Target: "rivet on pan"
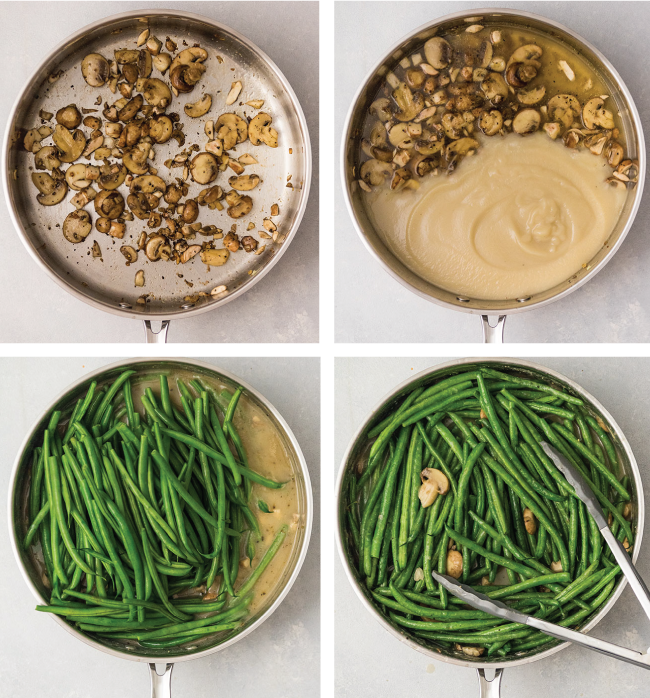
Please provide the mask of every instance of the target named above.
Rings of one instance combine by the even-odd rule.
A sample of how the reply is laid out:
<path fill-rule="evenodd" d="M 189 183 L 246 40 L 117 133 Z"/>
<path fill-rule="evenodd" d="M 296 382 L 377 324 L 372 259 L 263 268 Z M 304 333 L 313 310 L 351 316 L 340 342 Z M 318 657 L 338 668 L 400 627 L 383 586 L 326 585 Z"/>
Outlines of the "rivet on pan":
<path fill-rule="evenodd" d="M 189 309 L 194 307 L 196 305 L 193 303 L 186 303 L 182 305 L 181 304 L 181 309 Z"/>
<path fill-rule="evenodd" d="M 529 297 L 516 298 L 517 302 L 522 303 L 529 301 L 531 298 L 531 296 L 527 296 Z"/>
<path fill-rule="evenodd" d="M 132 305 L 124 302 L 120 302 L 119 305 L 121 308 L 128 309 L 132 309 Z"/>
<path fill-rule="evenodd" d="M 465 297 L 457 296 L 457 300 L 462 303 L 466 303 L 470 302 L 470 299 Z"/>

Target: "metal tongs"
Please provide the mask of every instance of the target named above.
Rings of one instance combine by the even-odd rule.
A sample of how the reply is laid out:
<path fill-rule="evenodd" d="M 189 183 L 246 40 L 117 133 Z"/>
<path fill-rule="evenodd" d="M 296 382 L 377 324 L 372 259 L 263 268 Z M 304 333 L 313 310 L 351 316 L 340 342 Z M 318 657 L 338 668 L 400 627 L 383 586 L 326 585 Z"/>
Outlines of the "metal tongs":
<path fill-rule="evenodd" d="M 619 646 L 514 610 L 498 600 L 494 600 L 449 576 L 432 572 L 433 577 L 454 596 L 464 601 L 472 607 L 498 617 L 535 628 L 548 635 L 563 641 L 570 642 L 650 670 L 650 653 L 642 653 Z M 583 477 L 567 459 L 547 443 L 541 442 L 542 448 L 573 487 L 578 498 L 583 502 L 594 519 L 599 529 L 647 616 L 650 618 L 650 592 L 636 570 L 623 546 L 611 532 L 599 503 L 591 489 Z"/>

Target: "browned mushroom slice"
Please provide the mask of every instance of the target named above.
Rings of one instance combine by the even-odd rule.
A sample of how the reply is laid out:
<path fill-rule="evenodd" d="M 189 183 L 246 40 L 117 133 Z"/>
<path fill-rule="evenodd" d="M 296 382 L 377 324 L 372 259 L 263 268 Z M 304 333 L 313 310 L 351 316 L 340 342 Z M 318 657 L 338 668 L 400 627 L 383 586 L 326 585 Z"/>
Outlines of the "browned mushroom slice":
<path fill-rule="evenodd" d="M 121 122 L 130 122 L 136 115 L 142 106 L 143 104 L 143 97 L 139 94 L 127 102 L 127 103 L 123 108 L 118 111 L 118 117 Z"/>
<path fill-rule="evenodd" d="M 149 134 L 153 141 L 160 144 L 168 141 L 171 137 L 173 130 L 173 124 L 170 118 L 165 115 L 160 115 L 150 120 L 149 125 Z"/>
<path fill-rule="evenodd" d="M 138 59 L 139 55 L 139 51 L 134 49 L 118 49 L 114 51 L 114 56 L 115 60 L 118 65 L 131 64 L 136 63 Z"/>
<path fill-rule="evenodd" d="M 84 58 L 81 66 L 82 74 L 87 84 L 93 87 L 100 87 L 104 85 L 109 78 L 110 72 L 108 61 L 100 54 L 96 53 L 91 53 Z"/>
<path fill-rule="evenodd" d="M 60 166 L 61 162 L 58 157 L 58 152 L 56 147 L 52 146 L 46 146 L 38 150 L 38 151 L 35 155 L 35 167 L 39 170 L 52 170 Z"/>
<path fill-rule="evenodd" d="M 193 158 L 190 164 L 190 173 L 194 181 L 200 184 L 208 184 L 215 180 L 219 171 L 219 164 L 217 158 L 210 153 L 200 153 Z"/>
<path fill-rule="evenodd" d="M 232 188 L 238 191 L 249 191 L 255 188 L 259 184 L 260 180 L 259 176 L 255 174 L 246 175 L 230 177 L 228 181 Z"/>
<path fill-rule="evenodd" d="M 278 136 L 277 131 L 270 126 L 272 122 L 272 117 L 264 112 L 259 112 L 251 121 L 248 127 L 248 133 L 251 143 L 256 146 L 263 143 L 272 148 L 278 147 Z"/>
<path fill-rule="evenodd" d="M 374 101 L 369 108 L 369 113 L 377 116 L 381 122 L 386 122 L 392 118 L 392 112 L 389 98 L 382 97 Z"/>
<path fill-rule="evenodd" d="M 548 122 L 543 125 L 543 129 L 551 139 L 555 140 L 560 135 L 561 131 L 561 125 L 556 122 Z"/>
<path fill-rule="evenodd" d="M 100 232 L 119 239 L 123 238 L 126 231 L 126 225 L 122 219 L 113 220 L 103 217 L 97 219 L 95 225 L 96 229 Z"/>
<path fill-rule="evenodd" d="M 139 77 L 143 78 L 147 78 L 151 75 L 152 69 L 152 55 L 149 51 L 140 49 L 137 62 L 137 69 Z M 135 80 L 131 81 L 135 83 Z"/>
<path fill-rule="evenodd" d="M 97 181 L 99 187 L 104 190 L 113 190 L 118 188 L 124 181 L 128 172 L 125 167 L 116 164 L 107 167 L 105 172 L 102 166 L 101 173 Z"/>
<path fill-rule="evenodd" d="M 229 205 L 226 213 L 232 218 L 237 219 L 249 214 L 252 209 L 252 205 L 253 203 L 252 198 L 246 195 L 242 196 L 234 191 L 228 193 L 226 196 L 226 200 Z"/>
<path fill-rule="evenodd" d="M 230 105 L 234 103 L 237 99 L 242 89 L 242 84 L 239 80 L 231 83 L 231 88 L 226 98 L 225 105 Z"/>
<path fill-rule="evenodd" d="M 511 63 L 506 72 L 506 81 L 515 88 L 520 88 L 524 87 L 537 76 L 537 68 L 531 63 Z"/>
<path fill-rule="evenodd" d="M 92 229 L 92 225 L 90 215 L 84 210 L 77 210 L 68 214 L 63 223 L 62 229 L 65 239 L 72 243 L 78 243 L 83 242 L 90 233 Z"/>
<path fill-rule="evenodd" d="M 611 140 L 608 145 L 606 152 L 608 163 L 611 167 L 615 168 L 620 164 L 623 159 L 624 155 L 624 149 L 617 141 Z"/>
<path fill-rule="evenodd" d="M 199 213 L 199 209 L 198 204 L 194 199 L 188 199 L 183 206 L 182 214 L 182 218 L 184 223 L 192 223 L 196 221 L 198 217 Z"/>
<path fill-rule="evenodd" d="M 544 97 L 546 92 L 546 87 L 543 85 L 532 87 L 522 89 L 517 92 L 517 100 L 522 104 L 530 106 L 541 102 Z"/>
<path fill-rule="evenodd" d="M 169 105 L 171 101 L 171 92 L 168 86 L 162 81 L 156 78 L 140 78 L 136 84 L 136 90 L 142 93 L 147 103 L 153 106 L 165 107 Z"/>
<path fill-rule="evenodd" d="M 406 83 L 400 83 L 398 87 L 393 91 L 393 96 L 399 109 L 394 112 L 393 117 L 399 121 L 412 121 L 421 112 L 424 107 L 424 99 L 421 93 L 413 93 Z"/>
<path fill-rule="evenodd" d="M 451 160 L 456 155 L 464 156 L 478 148 L 479 144 L 477 140 L 467 137 L 455 141 L 449 144 L 446 149 L 446 154 L 447 160 Z"/>
<path fill-rule="evenodd" d="M 441 152 L 443 147 L 442 141 L 431 141 L 419 140 L 415 142 L 414 148 L 418 153 L 423 155 L 428 156 L 434 155 Z"/>
<path fill-rule="evenodd" d="M 97 213 L 102 217 L 112 220 L 119 218 L 124 210 L 125 203 L 121 194 L 116 191 L 102 191 L 94 198 L 94 206 Z"/>
<path fill-rule="evenodd" d="M 87 166 L 81 163 L 79 164 L 72 165 L 65 171 L 65 178 L 68 185 L 71 189 L 78 191 L 90 186 L 91 182 L 87 177 L 87 171 L 86 173 Z"/>
<path fill-rule="evenodd" d="M 222 266 L 228 261 L 230 254 L 229 250 L 225 248 L 221 249 L 206 249 L 201 252 L 201 259 L 207 266 Z"/>
<path fill-rule="evenodd" d="M 61 124 L 57 124 L 52 135 L 53 140 L 59 152 L 59 158 L 62 162 L 71 163 L 78 159 L 81 155 L 86 145 L 86 140 L 84 134 L 79 130 L 71 131 Z"/>
<path fill-rule="evenodd" d="M 517 133 L 523 135 L 535 132 L 539 128 L 541 121 L 540 113 L 534 109 L 525 109 L 517 113 L 513 120 L 513 130 Z"/>
<path fill-rule="evenodd" d="M 184 106 L 184 110 L 187 115 L 192 118 L 198 118 L 206 114 L 210 110 L 212 103 L 212 99 L 210 95 L 206 93 L 201 99 L 194 103 L 189 103 Z"/>
<path fill-rule="evenodd" d="M 134 193 L 142 192 L 146 194 L 150 194 L 156 192 L 165 192 L 167 187 L 163 179 L 156 175 L 146 175 L 135 177 L 131 183 L 130 188 L 131 192 Z"/>
<path fill-rule="evenodd" d="M 157 261 L 161 259 L 167 261 L 171 256 L 171 247 L 167 239 L 161 235 L 153 235 L 147 242 L 145 246 L 145 253 L 148 259 L 152 261 Z"/>
<path fill-rule="evenodd" d="M 148 169 L 147 161 L 149 156 L 150 146 L 147 142 L 142 142 L 135 146 L 135 147 L 124 152 L 122 160 L 125 167 L 132 173 L 138 175 L 143 175 L 147 173 Z"/>
<path fill-rule="evenodd" d="M 246 141 L 249 135 L 249 125 L 244 119 L 233 113 L 226 113 L 219 117 L 214 126 L 215 132 L 218 139 L 222 142 L 224 151 L 231 149 L 237 144 Z"/>
<path fill-rule="evenodd" d="M 497 110 L 491 110 L 489 111 L 483 111 L 479 118 L 479 127 L 484 134 L 488 136 L 494 136 L 503 128 L 503 118 L 501 113 Z"/>
<path fill-rule="evenodd" d="M 201 250 L 201 245 L 189 245 L 185 251 L 183 251 L 180 257 L 180 262 L 184 264 L 186 263 L 198 254 Z"/>
<path fill-rule="evenodd" d="M 587 129 L 602 128 L 612 130 L 615 126 L 614 118 L 612 112 L 604 108 L 604 99 L 600 97 L 591 98 L 586 104 L 582 112 L 583 123 Z"/>
<path fill-rule="evenodd" d="M 453 50 L 450 44 L 444 39 L 440 37 L 433 37 L 426 42 L 424 46 L 424 51 L 427 62 L 437 70 L 441 70 L 445 68 L 450 64 L 453 57 Z"/>
<path fill-rule="evenodd" d="M 392 174 L 394 168 L 391 164 L 379 161 L 380 160 L 372 159 L 362 163 L 360 170 L 360 174 L 362 181 L 371 186 L 381 186 L 385 181 L 388 176 Z"/>
<path fill-rule="evenodd" d="M 538 68 L 540 67 L 539 60 L 543 52 L 541 47 L 535 44 L 527 44 L 516 49 L 511 55 L 508 61 L 508 67 L 514 63 L 531 63 Z"/>
<path fill-rule="evenodd" d="M 127 204 L 134 216 L 141 220 L 149 220 L 151 209 L 157 205 L 158 201 L 155 197 L 140 192 L 127 195 Z M 154 200 L 150 201 L 150 196 Z"/>
<path fill-rule="evenodd" d="M 481 83 L 481 88 L 484 93 L 486 98 L 491 101 L 493 105 L 497 105 L 504 101 L 508 94 L 508 87 L 502 75 L 491 71 Z"/>
<path fill-rule="evenodd" d="M 569 128 L 580 113 L 581 109 L 579 101 L 572 95 L 564 94 L 560 94 L 552 97 L 548 102 L 547 107 L 549 120 L 560 122 L 565 128 Z"/>
<path fill-rule="evenodd" d="M 76 129 L 81 123 L 82 119 L 81 114 L 74 103 L 69 105 L 58 110 L 56 114 L 56 121 L 63 126 L 69 129 Z"/>
<path fill-rule="evenodd" d="M 40 193 L 36 196 L 39 203 L 46 206 L 56 205 L 62 201 L 67 193 L 68 187 L 65 180 L 53 178 L 49 173 L 32 173 L 32 180 Z"/>
<path fill-rule="evenodd" d="M 236 233 L 231 231 L 224 236 L 223 242 L 223 246 L 232 252 L 237 252 L 240 248 L 240 242 L 238 237 Z"/>
<path fill-rule="evenodd" d="M 464 128 L 466 123 L 462 115 L 450 112 L 446 112 L 443 116 L 441 121 L 444 131 L 448 138 L 453 139 L 457 139 L 462 137 Z"/>
<path fill-rule="evenodd" d="M 132 247 L 127 245 L 123 245 L 120 249 L 120 251 L 123 255 L 125 257 L 127 266 L 128 266 L 132 263 L 136 263 L 138 255 L 136 250 Z"/>

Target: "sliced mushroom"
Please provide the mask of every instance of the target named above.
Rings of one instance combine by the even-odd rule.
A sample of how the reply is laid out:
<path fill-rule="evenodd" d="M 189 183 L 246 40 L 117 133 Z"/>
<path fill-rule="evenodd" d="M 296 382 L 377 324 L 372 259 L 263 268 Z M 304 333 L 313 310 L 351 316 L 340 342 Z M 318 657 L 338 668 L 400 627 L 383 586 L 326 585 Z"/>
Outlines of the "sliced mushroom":
<path fill-rule="evenodd" d="M 98 219 L 95 224 L 96 229 L 100 232 L 119 239 L 123 238 L 126 231 L 126 225 L 122 219 L 112 220 L 103 217 Z"/>
<path fill-rule="evenodd" d="M 153 235 L 147 242 L 145 246 L 145 253 L 148 259 L 152 261 L 157 261 L 161 259 L 169 259 L 171 255 L 171 247 L 165 237 L 161 235 Z"/>
<path fill-rule="evenodd" d="M 167 186 L 162 178 L 156 175 L 142 175 L 134 178 L 130 185 L 130 191 L 133 193 L 141 192 L 147 194 L 151 194 L 155 192 L 160 192 L 165 193 Z"/>
<path fill-rule="evenodd" d="M 238 191 L 249 191 L 255 188 L 259 184 L 260 180 L 259 176 L 255 174 L 246 175 L 231 177 L 228 180 L 231 187 Z"/>
<path fill-rule="evenodd" d="M 252 209 L 253 202 L 251 197 L 246 195 L 240 195 L 234 191 L 226 195 L 226 200 L 229 205 L 226 213 L 232 218 L 237 219 L 249 214 Z"/>
<path fill-rule="evenodd" d="M 245 153 L 238 158 L 238 162 L 243 165 L 249 165 L 258 164 L 258 162 L 250 153 Z"/>
<path fill-rule="evenodd" d="M 217 138 L 222 142 L 224 150 L 230 150 L 237 144 L 247 140 L 249 133 L 249 125 L 244 119 L 233 113 L 228 113 L 220 116 L 216 122 L 214 127 Z M 259 113 L 250 124 L 257 119 Z"/>
<path fill-rule="evenodd" d="M 59 167 L 62 164 L 58 157 L 58 151 L 56 147 L 52 146 L 46 146 L 39 149 L 35 156 L 35 167 L 39 170 L 52 170 Z"/>
<path fill-rule="evenodd" d="M 185 65 L 180 65 L 175 68 L 172 63 L 169 74 L 171 85 L 179 93 L 188 93 L 192 91 L 195 85 L 201 78 L 206 68 L 201 64 Z"/>
<path fill-rule="evenodd" d="M 507 69 L 506 74 L 506 82 L 516 88 L 520 88 L 524 87 L 537 76 L 537 68 L 531 63 L 511 63 Z"/>
<path fill-rule="evenodd" d="M 70 243 L 78 243 L 83 242 L 90 233 L 92 229 L 92 225 L 90 215 L 84 210 L 75 210 L 67 215 L 62 226 L 63 235 Z"/>
<path fill-rule="evenodd" d="M 251 236 L 244 236 L 241 241 L 241 245 L 245 252 L 249 253 L 253 252 L 257 249 L 258 245 L 258 241 Z"/>
<path fill-rule="evenodd" d="M 377 116 L 381 122 L 386 122 L 392 118 L 392 111 L 390 107 L 390 100 L 383 97 L 374 101 L 369 108 L 369 113 Z"/>
<path fill-rule="evenodd" d="M 189 245 L 186 250 L 181 253 L 180 259 L 181 263 L 185 264 L 194 257 L 201 251 L 201 245 Z"/>
<path fill-rule="evenodd" d="M 230 105 L 234 103 L 237 99 L 242 89 L 242 85 L 241 81 L 236 81 L 231 83 L 231 88 L 226 98 L 225 104 Z"/>
<path fill-rule="evenodd" d="M 462 137 L 464 128 L 466 123 L 462 115 L 451 112 L 446 112 L 443 116 L 441 122 L 445 133 L 447 137 L 454 140 Z"/>
<path fill-rule="evenodd" d="M 223 246 L 232 252 L 237 252 L 240 248 L 240 242 L 237 234 L 231 231 L 232 232 L 227 233 L 223 240 Z"/>
<path fill-rule="evenodd" d="M 513 130 L 517 133 L 523 135 L 535 132 L 539 128 L 541 121 L 541 115 L 536 109 L 525 109 L 517 113 L 513 120 Z"/>
<path fill-rule="evenodd" d="M 204 150 L 218 157 L 223 156 L 224 147 L 221 141 L 216 139 L 210 141 L 204 146 Z"/>
<path fill-rule="evenodd" d="M 52 134 L 53 130 L 50 126 L 45 126 L 40 128 L 28 130 L 23 140 L 24 149 L 29 152 L 34 153 L 41 149 L 41 141 L 45 138 Z"/>
<path fill-rule="evenodd" d="M 539 86 L 522 89 L 517 92 L 517 100 L 524 105 L 532 105 L 537 104 L 542 101 L 546 92 L 546 88 L 543 84 Z"/>
<path fill-rule="evenodd" d="M 158 201 L 155 197 L 140 192 L 129 194 L 127 198 L 127 204 L 134 216 L 141 220 L 148 220 L 152 209 L 157 205 Z"/>
<path fill-rule="evenodd" d="M 147 173 L 148 169 L 147 161 L 149 156 L 150 148 L 150 144 L 141 142 L 133 148 L 125 151 L 122 158 L 122 162 L 129 172 L 138 175 L 143 175 Z"/>
<path fill-rule="evenodd" d="M 495 106 L 503 102 L 508 95 L 508 87 L 502 75 L 495 72 L 489 72 L 487 76 L 480 84 L 485 97 L 492 102 Z"/>
<path fill-rule="evenodd" d="M 82 118 L 81 114 L 74 103 L 69 105 L 58 110 L 56 114 L 56 121 L 63 126 L 69 129 L 75 129 L 81 124 Z"/>
<path fill-rule="evenodd" d="M 453 50 L 450 44 L 444 39 L 440 37 L 433 37 L 424 44 L 424 51 L 427 62 L 436 69 L 439 70 L 446 68 L 451 62 L 453 55 Z"/>
<path fill-rule="evenodd" d="M 69 163 L 73 162 L 80 157 L 86 145 L 86 140 L 84 134 L 79 130 L 71 131 L 61 124 L 57 124 L 52 135 L 53 140 L 59 152 L 59 158 L 62 162 Z"/>
<path fill-rule="evenodd" d="M 460 578 L 462 574 L 463 564 L 463 555 L 457 550 L 449 550 L 447 554 L 446 563 L 446 574 L 456 579 Z"/>
<path fill-rule="evenodd" d="M 166 72 L 172 63 L 172 59 L 170 55 L 166 53 L 161 53 L 158 55 L 153 57 L 152 60 L 153 65 L 162 75 Z"/>
<path fill-rule="evenodd" d="M 523 510 L 523 519 L 525 528 L 528 534 L 533 535 L 537 532 L 537 522 L 536 518 L 533 513 L 528 507 Z"/>
<path fill-rule="evenodd" d="M 606 151 L 608 163 L 611 167 L 615 168 L 620 164 L 623 159 L 624 155 L 624 149 L 618 142 L 611 140 Z"/>
<path fill-rule="evenodd" d="M 119 218 L 124 210 L 125 203 L 124 199 L 120 193 L 116 191 L 103 191 L 98 194 L 94 200 L 94 206 L 97 213 L 102 217 L 112 220 Z"/>
<path fill-rule="evenodd" d="M 561 125 L 556 122 L 548 122 L 543 125 L 544 130 L 551 139 L 555 140 L 560 135 L 561 131 Z"/>
<path fill-rule="evenodd" d="M 140 78 L 136 84 L 136 90 L 142 93 L 147 103 L 155 107 L 167 107 L 171 102 L 171 92 L 168 86 L 162 81 L 156 78 Z"/>
<path fill-rule="evenodd" d="M 225 248 L 220 249 L 206 249 L 201 252 L 201 259 L 207 266 L 222 266 L 228 261 L 230 254 L 229 250 Z"/>
<path fill-rule="evenodd" d="M 194 103 L 189 103 L 184 106 L 184 110 L 187 115 L 193 118 L 198 118 L 206 114 L 210 110 L 212 103 L 212 99 L 210 95 L 206 94 L 201 99 Z"/>
<path fill-rule="evenodd" d="M 97 194 L 97 192 L 90 186 L 80 191 L 71 198 L 70 202 L 76 209 L 80 209 L 84 207 L 91 201 L 93 201 Z"/>
<path fill-rule="evenodd" d="M 394 112 L 393 117 L 399 121 L 412 121 L 421 112 L 424 106 L 424 97 L 419 93 L 413 93 L 410 88 L 406 83 L 401 83 L 393 92 L 393 97 L 398 105 L 399 109 Z"/>
<path fill-rule="evenodd" d="M 81 67 L 82 74 L 87 84 L 93 87 L 100 87 L 104 85 L 109 78 L 110 72 L 108 61 L 100 54 L 96 53 L 90 53 L 83 59 Z"/>
<path fill-rule="evenodd" d="M 462 156 L 466 155 L 471 152 L 476 150 L 480 144 L 476 140 L 468 137 L 464 137 L 450 143 L 446 149 L 446 156 L 448 160 L 451 160 L 453 156 L 457 155 Z"/>
<path fill-rule="evenodd" d="M 137 94 L 135 97 L 128 101 L 126 105 L 118 111 L 118 116 L 119 120 L 125 123 L 130 121 L 135 117 L 142 106 L 144 101 L 142 95 Z"/>
<path fill-rule="evenodd" d="M 207 184 L 215 180 L 219 171 L 219 164 L 217 158 L 210 153 L 200 153 L 193 158 L 190 164 L 189 170 L 193 180 L 200 184 Z"/>
<path fill-rule="evenodd" d="M 586 104 L 582 112 L 583 122 L 586 128 L 593 129 L 598 127 L 611 130 L 615 127 L 614 118 L 612 112 L 604 108 L 604 99 L 601 97 L 596 97 L 589 100 Z"/>
<path fill-rule="evenodd" d="M 533 63 L 538 69 L 540 66 L 538 61 L 542 54 L 542 48 L 534 44 L 527 44 L 516 49 L 511 55 L 508 61 L 508 67 L 514 63 Z"/>
<path fill-rule="evenodd" d="M 143 78 L 147 78 L 151 75 L 152 69 L 152 55 L 150 51 L 144 50 L 140 50 L 137 62 L 137 69 L 139 77 Z M 129 82 L 136 82 L 133 80 Z"/>
<path fill-rule="evenodd" d="M 551 121 L 555 121 L 559 122 L 566 128 L 570 128 L 576 118 L 580 113 L 581 109 L 580 104 L 575 96 L 564 94 L 554 95 L 547 103 L 548 117 Z"/>
<path fill-rule="evenodd" d="M 149 135 L 155 143 L 165 143 L 171 138 L 173 130 L 173 124 L 170 118 L 165 115 L 160 115 L 150 120 L 149 125 Z"/>
<path fill-rule="evenodd" d="M 250 106 L 255 109 L 260 109 L 264 104 L 264 100 L 259 99 L 257 100 L 250 100 L 245 103 L 249 106 Z"/>
<path fill-rule="evenodd" d="M 115 60 L 118 65 L 131 64 L 136 63 L 138 59 L 139 55 L 139 51 L 134 49 L 118 49 L 114 51 L 114 56 Z"/>
<path fill-rule="evenodd" d="M 110 168 L 110 171 L 101 174 L 97 181 L 100 188 L 104 190 L 113 190 L 118 188 L 125 180 L 127 173 L 126 167 L 115 165 Z"/>
<path fill-rule="evenodd" d="M 448 479 L 444 473 L 438 469 L 426 468 L 420 472 L 421 485 L 418 492 L 418 497 L 423 508 L 432 506 L 439 494 L 446 494 L 449 489 L 449 483 Z"/>
<path fill-rule="evenodd" d="M 145 284 L 145 278 L 144 271 L 139 269 L 136 273 L 134 283 L 136 287 L 143 287 Z"/>
<path fill-rule="evenodd" d="M 78 191 L 90 186 L 91 182 L 87 177 L 85 164 L 77 164 L 69 166 L 65 173 L 65 178 L 68 185 L 71 189 Z"/>
<path fill-rule="evenodd" d="M 503 128 L 503 118 L 501 113 L 497 110 L 491 110 L 489 111 L 483 111 L 479 118 L 479 127 L 484 134 L 488 136 L 494 136 Z"/>
<path fill-rule="evenodd" d="M 392 127 L 388 134 L 390 143 L 396 148 L 407 149 L 414 147 L 414 138 L 409 134 L 408 124 L 404 123 L 399 123 Z M 374 153 L 375 148 L 371 148 L 370 152 L 371 158 Z M 389 160 L 393 158 L 390 156 Z"/>
<path fill-rule="evenodd" d="M 379 186 L 383 185 L 387 177 L 393 173 L 393 166 L 389 164 L 376 159 L 370 159 L 362 164 L 360 170 L 361 179 L 367 184 L 373 186 Z"/>
<path fill-rule="evenodd" d="M 125 246 L 120 247 L 120 251 L 127 260 L 127 266 L 131 264 L 136 262 L 138 256 L 137 251 L 132 247 L 127 245 L 123 245 Z"/>
<path fill-rule="evenodd" d="M 61 179 L 56 179 L 47 173 L 32 173 L 32 180 L 34 184 L 40 192 L 37 196 L 37 199 L 40 204 L 47 206 L 55 205 L 59 203 L 64 199 L 68 189 L 67 183 Z"/>
<path fill-rule="evenodd" d="M 208 54 L 206 50 L 198 46 L 194 46 L 180 52 L 174 59 L 171 65 L 171 70 L 179 66 L 184 65 L 188 66 L 202 63 L 208 58 Z"/>
<path fill-rule="evenodd" d="M 251 143 L 256 146 L 263 143 L 270 147 L 274 148 L 278 146 L 278 136 L 277 131 L 270 126 L 272 122 L 272 117 L 264 112 L 259 112 L 251 121 L 248 127 L 248 133 Z"/>

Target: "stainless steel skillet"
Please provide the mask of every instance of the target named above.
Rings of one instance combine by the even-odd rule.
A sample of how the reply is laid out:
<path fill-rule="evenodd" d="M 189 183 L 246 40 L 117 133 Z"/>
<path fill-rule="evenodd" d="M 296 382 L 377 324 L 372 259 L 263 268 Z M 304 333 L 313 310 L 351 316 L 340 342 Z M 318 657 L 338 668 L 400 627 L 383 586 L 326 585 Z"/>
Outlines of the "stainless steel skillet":
<path fill-rule="evenodd" d="M 164 341 L 170 319 L 198 314 L 222 305 L 246 292 L 276 264 L 297 233 L 307 202 L 311 176 L 311 149 L 305 117 L 296 96 L 285 77 L 266 54 L 239 33 L 206 17 L 179 11 L 147 10 L 118 14 L 83 28 L 51 51 L 23 89 L 8 120 L 2 158 L 3 190 L 14 226 L 31 256 L 52 279 L 77 298 L 113 314 L 145 321 L 148 341 Z M 128 224 L 125 240 L 113 244 L 108 236 L 93 232 L 84 243 L 74 245 L 64 240 L 59 226 L 73 207 L 67 202 L 48 208 L 36 203 L 36 190 L 30 179 L 33 157 L 22 148 L 20 134 L 40 124 L 39 110 L 53 112 L 70 103 L 93 109 L 98 96 L 112 104 L 118 97 L 106 87 L 92 88 L 83 80 L 79 64 L 89 52 L 99 52 L 112 59 L 114 49 L 135 47 L 137 36 L 146 28 L 164 42 L 168 35 L 182 48 L 197 43 L 208 50 L 207 71 L 195 92 L 174 98 L 168 111 L 180 113 L 185 124 L 186 144 L 205 145 L 204 121 L 229 111 L 252 117 L 256 111 L 243 103 L 250 100 L 262 100 L 279 134 L 279 148 L 253 147 L 248 140 L 234 149 L 236 156 L 250 151 L 260 162 L 246 170 L 259 174 L 263 181 L 253 195 L 254 208 L 248 216 L 237 220 L 240 235 L 251 221 L 260 230 L 263 218 L 269 215 L 272 204 L 279 204 L 280 215 L 274 219 L 279 231 L 278 242 L 259 240 L 267 248 L 259 255 L 242 252 L 233 255 L 224 267 L 213 267 L 209 273 L 198 257 L 183 265 L 164 262 L 137 263 L 128 267 L 119 251 L 120 244 L 133 244 L 144 225 L 137 220 Z M 206 117 L 192 120 L 183 114 L 183 104 L 194 101 L 204 92 L 213 95 L 213 107 Z M 165 172 L 162 177 L 170 183 L 181 170 L 166 171 L 161 163 L 181 150 L 173 140 L 156 147 L 156 166 Z M 213 224 L 227 232 L 234 221 L 222 212 L 201 207 L 199 221 L 205 225 Z M 237 103 L 229 108 L 224 104 L 232 80 L 241 79 L 244 87 Z M 89 251 L 95 238 L 101 245 L 103 261 L 92 257 Z M 134 287 L 135 270 L 145 269 L 145 288 Z M 162 321 L 162 332 L 156 336 L 151 330 L 150 321 Z M 203 186 L 191 183 L 189 197 L 195 197 Z M 209 292 L 223 284 L 228 289 L 214 297 Z M 149 294 L 145 304 L 137 302 L 143 293 Z M 222 174 L 215 183 L 221 184 L 228 178 Z M 49 79 L 64 71 L 56 81 Z M 199 291 L 209 294 L 197 298 Z"/>
<path fill-rule="evenodd" d="M 481 698 L 499 698 L 501 674 L 505 668 L 526 664 L 548 657 L 569 646 L 567 642 L 560 643 L 552 639 L 540 648 L 504 659 L 474 659 L 458 651 L 446 649 L 433 643 L 417 642 L 401 628 L 393 624 L 380 613 L 367 589 L 358 575 L 347 533 L 346 521 L 348 481 L 367 447 L 367 432 L 408 392 L 421 385 L 427 385 L 456 373 L 458 369 L 484 363 L 496 369 L 507 368 L 520 372 L 523 376 L 541 380 L 583 399 L 586 407 L 593 416 L 603 421 L 609 429 L 625 473 L 633 484 L 633 520 L 637 535 L 631 560 L 635 564 L 640 551 L 645 512 L 643 488 L 639 469 L 628 441 L 612 417 L 600 403 L 577 383 L 550 369 L 526 360 L 509 358 L 505 359 L 463 359 L 446 362 L 421 372 L 395 388 L 373 409 L 353 437 L 343 458 L 337 481 L 337 546 L 348 579 L 362 603 L 383 628 L 410 647 L 436 660 L 478 670 Z M 585 633 L 595 627 L 613 607 L 628 582 L 623 577 L 618 583 L 607 603 L 579 629 Z M 493 680 L 487 680 L 486 670 L 495 672 Z"/>
<path fill-rule="evenodd" d="M 107 366 L 86 375 L 67 388 L 45 409 L 33 425 L 20 448 L 10 476 L 8 513 L 10 538 L 15 557 L 23 577 L 38 603 L 47 603 L 48 596 L 43 585 L 41 571 L 33 557 L 22 550 L 21 542 L 25 535 L 24 504 L 29 482 L 31 455 L 36 439 L 41 436 L 51 410 L 59 409 L 68 415 L 79 396 L 84 395 L 93 379 L 100 384 L 111 381 L 125 369 L 133 369 L 137 372 L 132 378 L 135 384 L 150 385 L 152 373 L 166 372 L 172 377 L 180 372 L 197 377 L 208 384 L 229 386 L 242 385 L 245 389 L 245 396 L 266 415 L 277 431 L 293 468 L 297 490 L 299 519 L 296 535 L 286 568 L 266 601 L 254 612 L 240 631 L 226 638 L 214 636 L 204 641 L 189 644 L 170 650 L 147 650 L 128 641 L 108 641 L 104 644 L 81 633 L 57 616 L 53 616 L 55 622 L 82 642 L 113 656 L 149 664 L 152 684 L 152 698 L 168 698 L 171 694 L 171 676 L 174 663 L 204 657 L 224 649 L 242 639 L 262 624 L 277 608 L 289 592 L 298 575 L 306 555 L 310 537 L 313 515 L 313 499 L 308 468 L 300 447 L 288 424 L 269 401 L 253 388 L 231 374 L 201 361 L 189 359 L 154 360 L 148 359 L 128 359 Z M 155 664 L 166 664 L 164 675 L 158 676 Z M 170 389 L 176 382 L 170 379 Z"/>

